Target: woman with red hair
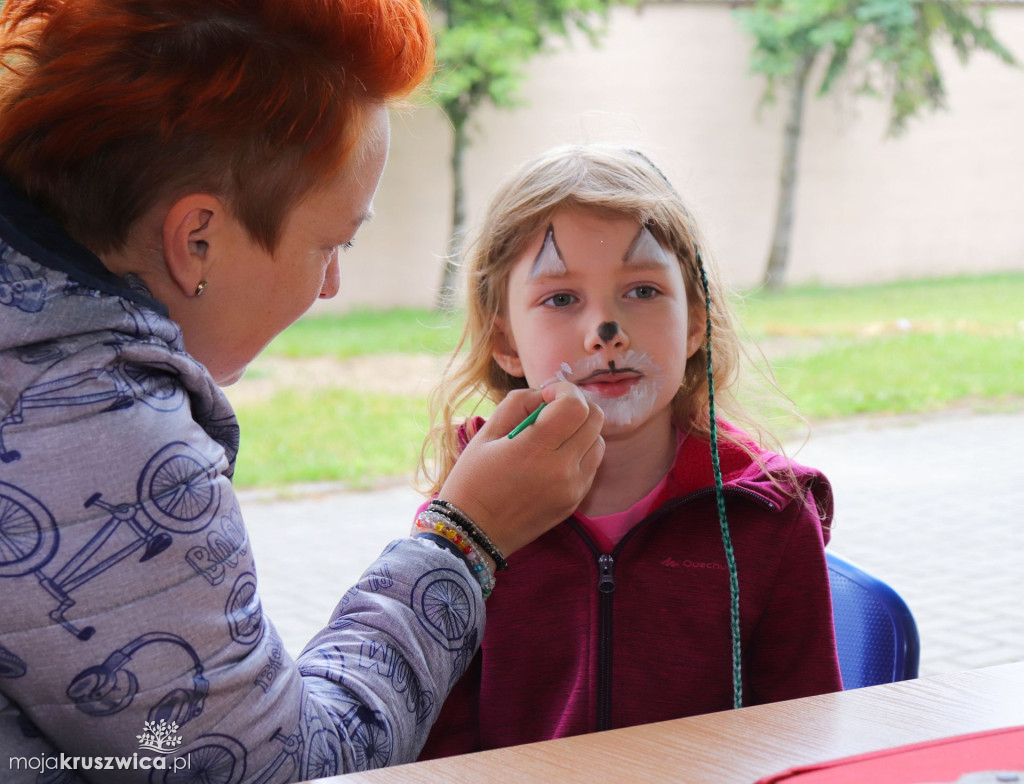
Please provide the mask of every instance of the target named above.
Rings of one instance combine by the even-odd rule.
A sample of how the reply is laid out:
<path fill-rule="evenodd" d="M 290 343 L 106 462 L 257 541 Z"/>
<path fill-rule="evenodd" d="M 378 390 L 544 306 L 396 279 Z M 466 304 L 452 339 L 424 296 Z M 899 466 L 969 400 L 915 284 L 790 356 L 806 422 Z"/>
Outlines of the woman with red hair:
<path fill-rule="evenodd" d="M 564 518 L 586 493 L 602 454 L 601 415 L 568 384 L 508 396 L 464 454 L 435 502 L 432 529 L 393 543 L 342 598 L 328 624 L 293 662 L 261 609 L 253 557 L 231 482 L 238 445 L 238 424 L 222 391 L 270 341 L 315 301 L 338 292 L 338 257 L 367 218 L 388 151 L 388 106 L 414 89 L 432 67 L 432 42 L 419 0 L 7 0 L 0 17 L 0 564 L 0 747 L 17 775 L 113 780 L 291 781 L 414 760 L 450 687 L 470 662 L 483 632 L 484 603 L 504 558 Z M 536 424 L 511 441 L 504 436 L 544 399 L 548 404 Z"/>

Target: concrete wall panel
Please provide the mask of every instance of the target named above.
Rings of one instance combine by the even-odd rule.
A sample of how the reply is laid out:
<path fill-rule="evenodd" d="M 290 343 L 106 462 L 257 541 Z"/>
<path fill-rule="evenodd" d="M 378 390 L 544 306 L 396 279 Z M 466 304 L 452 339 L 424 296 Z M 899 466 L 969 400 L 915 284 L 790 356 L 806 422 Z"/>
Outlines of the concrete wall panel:
<path fill-rule="evenodd" d="M 479 113 L 466 163 L 470 221 L 477 218 L 502 175 L 526 158 L 554 144 L 587 141 L 621 141 L 639 145 L 659 163 L 693 207 L 731 284 L 743 288 L 756 285 L 763 269 L 774 215 L 782 130 L 782 105 L 761 107 L 762 80 L 748 72 L 750 42 L 724 4 L 665 4 L 613 11 L 608 35 L 596 50 L 582 40 L 529 63 L 524 108 L 506 112 L 487 107 Z M 976 55 L 964 68 L 950 51 L 943 54 L 949 109 L 914 120 L 903 137 L 886 138 L 887 106 L 884 101 L 854 97 L 848 88 L 826 98 L 809 97 L 804 127 L 797 214 L 789 277 L 790 281 L 847 284 L 972 272 L 1024 269 L 1024 70 L 1009 68 L 988 55 Z M 450 221 L 450 131 L 439 109 L 428 105 L 394 114 L 390 160 L 375 203 L 377 217 L 360 232 L 356 248 L 344 256 L 342 294 L 318 308 L 429 306 L 435 297 Z M 990 14 L 995 32 L 1024 60 L 1024 6 L 996 6 Z"/>

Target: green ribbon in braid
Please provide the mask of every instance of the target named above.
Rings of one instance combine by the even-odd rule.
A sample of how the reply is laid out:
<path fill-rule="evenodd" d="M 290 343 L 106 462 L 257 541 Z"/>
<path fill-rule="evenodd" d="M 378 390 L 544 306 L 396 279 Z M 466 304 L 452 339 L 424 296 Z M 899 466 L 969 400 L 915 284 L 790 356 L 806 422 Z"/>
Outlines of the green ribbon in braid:
<path fill-rule="evenodd" d="M 710 445 L 719 521 L 730 581 L 730 611 L 732 646 L 733 708 L 742 708 L 742 673 L 738 571 L 727 518 L 718 446 L 716 413 L 714 399 L 714 385 L 712 355 L 712 339 L 711 296 L 709 284 L 700 249 L 694 241 L 694 251 L 705 297 L 707 372 L 710 417 L 709 428 Z M 628 148 L 627 153 L 640 159 L 654 171 L 673 194 L 678 195 L 674 187 L 662 171 L 644 153 Z"/>
<path fill-rule="evenodd" d="M 730 581 L 733 688 L 733 708 L 742 708 L 742 678 L 738 571 L 726 514 L 722 475 L 719 456 L 716 418 L 712 356 L 712 338 L 711 295 L 707 276 L 699 249 L 695 246 L 696 260 L 705 297 L 706 317 L 706 339 L 707 371 L 710 418 L 709 426 L 710 446 L 719 521 Z"/>

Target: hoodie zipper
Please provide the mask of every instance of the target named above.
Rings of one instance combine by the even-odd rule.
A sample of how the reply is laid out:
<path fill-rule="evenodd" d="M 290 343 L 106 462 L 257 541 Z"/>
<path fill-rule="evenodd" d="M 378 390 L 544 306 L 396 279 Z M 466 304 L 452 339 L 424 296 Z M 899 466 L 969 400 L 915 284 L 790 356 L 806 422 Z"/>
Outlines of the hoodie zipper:
<path fill-rule="evenodd" d="M 616 559 L 630 538 L 638 531 L 695 499 L 714 494 L 714 487 L 698 490 L 664 505 L 628 531 L 611 553 L 602 553 L 579 522 L 571 518 L 567 522 L 581 537 L 596 557 L 598 570 L 598 649 L 596 731 L 608 730 L 612 728 L 613 646 L 613 619 Z M 747 497 L 772 510 L 776 510 L 776 505 L 756 492 L 742 488 L 725 488 L 725 494 Z"/>
<path fill-rule="evenodd" d="M 598 559 L 599 624 L 598 682 L 597 687 L 598 702 L 597 711 L 597 731 L 611 729 L 612 684 L 613 596 L 615 588 L 614 570 L 615 566 L 615 558 L 613 554 L 601 554 Z"/>

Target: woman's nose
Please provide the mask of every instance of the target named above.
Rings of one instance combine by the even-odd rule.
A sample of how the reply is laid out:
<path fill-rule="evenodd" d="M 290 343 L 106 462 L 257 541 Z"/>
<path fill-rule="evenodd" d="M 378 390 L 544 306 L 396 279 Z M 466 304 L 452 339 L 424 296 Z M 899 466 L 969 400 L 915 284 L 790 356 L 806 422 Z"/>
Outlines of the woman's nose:
<path fill-rule="evenodd" d="M 330 299 L 336 296 L 340 289 L 340 265 L 336 254 L 327 267 L 323 284 L 319 296 L 320 299 Z"/>
<path fill-rule="evenodd" d="M 628 337 L 617 321 L 603 321 L 598 323 L 587 337 L 588 348 L 593 351 L 599 351 L 606 348 L 624 349 L 628 347 Z"/>

